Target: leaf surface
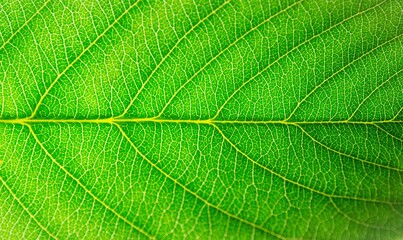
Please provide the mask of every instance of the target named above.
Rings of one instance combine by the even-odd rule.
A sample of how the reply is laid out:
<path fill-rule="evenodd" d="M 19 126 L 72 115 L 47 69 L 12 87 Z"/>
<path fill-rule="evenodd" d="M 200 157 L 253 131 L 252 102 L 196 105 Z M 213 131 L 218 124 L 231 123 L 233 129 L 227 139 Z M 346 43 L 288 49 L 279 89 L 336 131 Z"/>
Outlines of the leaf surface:
<path fill-rule="evenodd" d="M 299 0 L 167 1 L 59 1 L 55 0 L 27 1 L 4 0 L 0 7 L 0 239 L 288 239 L 398 239 L 403 233 L 403 6 L 399 0 L 332 1 Z"/>

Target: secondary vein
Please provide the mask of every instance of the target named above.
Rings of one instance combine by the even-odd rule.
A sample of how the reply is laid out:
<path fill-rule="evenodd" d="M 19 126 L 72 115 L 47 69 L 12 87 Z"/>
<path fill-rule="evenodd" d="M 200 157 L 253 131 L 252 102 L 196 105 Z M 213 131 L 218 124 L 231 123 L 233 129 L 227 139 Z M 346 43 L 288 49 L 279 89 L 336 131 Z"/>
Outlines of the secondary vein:
<path fill-rule="evenodd" d="M 154 239 L 156 238 L 141 228 L 135 225 L 111 207 L 98 197 L 91 192 L 83 183 L 72 174 L 53 157 L 45 147 L 39 139 L 38 137 L 30 125 L 24 125 L 28 127 L 29 131 L 35 140 L 36 142 L 44 152 L 52 161 L 55 164 L 66 174 L 77 183 L 80 187 L 84 189 L 86 193 L 90 195 L 90 196 L 104 207 L 115 215 L 121 220 L 142 234 L 150 239 Z"/>

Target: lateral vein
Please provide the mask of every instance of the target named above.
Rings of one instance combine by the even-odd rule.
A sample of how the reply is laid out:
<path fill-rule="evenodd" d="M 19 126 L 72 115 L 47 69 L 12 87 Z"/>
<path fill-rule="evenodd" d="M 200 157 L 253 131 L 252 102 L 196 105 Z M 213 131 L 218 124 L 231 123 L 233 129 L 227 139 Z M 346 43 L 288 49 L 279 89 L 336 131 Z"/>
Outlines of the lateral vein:
<path fill-rule="evenodd" d="M 65 75 L 65 74 L 77 61 L 81 59 L 81 58 L 91 47 L 95 45 L 95 43 L 107 33 L 115 24 L 119 22 L 122 17 L 124 16 L 139 3 L 140 0 L 138 0 L 129 7 L 118 17 L 99 35 L 98 35 L 96 39 L 91 42 L 71 63 L 69 63 L 67 67 L 61 72 L 57 75 L 57 76 L 41 96 L 36 105 L 30 117 L 31 118 L 33 118 L 36 114 L 43 101 L 50 91 L 55 85 L 61 77 Z"/>
<path fill-rule="evenodd" d="M 129 137 L 121 127 L 120 125 L 116 124 L 114 124 L 119 130 L 123 136 L 128 142 L 131 146 L 136 152 L 138 154 L 154 168 L 157 170 L 167 178 L 169 179 L 175 184 L 179 186 L 186 192 L 194 196 L 194 197 L 202 202 L 209 207 L 210 207 L 226 215 L 243 223 L 265 232 L 271 235 L 280 239 L 286 239 L 284 236 L 280 235 L 254 223 L 247 220 L 241 218 L 219 207 L 214 205 L 203 198 L 169 175 L 169 174 L 164 171 L 144 155 L 134 144 Z"/>
<path fill-rule="evenodd" d="M 94 200 L 98 202 L 109 211 L 111 212 L 118 217 L 118 218 L 150 239 L 155 239 L 155 237 L 151 235 L 141 228 L 135 225 L 123 216 L 120 214 L 114 209 L 108 205 L 102 200 L 95 195 L 78 179 L 72 174 L 53 157 L 44 146 L 40 140 L 39 141 L 38 137 L 30 125 L 24 125 L 28 127 L 29 131 L 37 143 L 44 152 L 52 161 L 55 164 L 66 174 L 77 183 L 80 187 L 84 189 L 86 193 L 90 195 Z"/>
<path fill-rule="evenodd" d="M 225 142 L 226 142 L 239 153 L 246 158 L 246 159 L 254 164 L 259 167 L 280 178 L 284 181 L 292 184 L 301 188 L 308 190 L 312 192 L 329 198 L 340 199 L 345 199 L 358 201 L 371 202 L 385 204 L 402 205 L 403 203 L 395 202 L 389 202 L 380 200 L 363 198 L 350 196 L 346 196 L 330 194 L 317 190 L 305 185 L 290 179 L 261 164 L 253 159 L 248 155 L 238 148 L 237 144 L 236 146 L 230 139 L 229 140 L 219 127 L 214 124 L 212 124 L 212 125 L 222 137 Z"/>
<path fill-rule="evenodd" d="M 53 239 L 57 239 L 56 236 L 47 229 L 29 210 L 16 195 L 8 185 L 4 179 L 0 176 L 0 181 L 5 187 L 11 195 L 18 203 L 24 210 L 34 221 L 39 227 L 43 230 Z"/>

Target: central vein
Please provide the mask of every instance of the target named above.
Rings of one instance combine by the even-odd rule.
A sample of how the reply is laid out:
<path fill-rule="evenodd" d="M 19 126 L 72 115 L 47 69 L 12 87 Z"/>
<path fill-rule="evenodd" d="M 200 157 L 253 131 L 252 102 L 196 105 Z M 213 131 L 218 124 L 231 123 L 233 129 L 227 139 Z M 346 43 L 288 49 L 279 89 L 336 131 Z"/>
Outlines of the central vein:
<path fill-rule="evenodd" d="M 399 120 L 390 120 L 368 121 L 352 121 L 348 120 L 326 121 L 306 121 L 272 120 L 228 120 L 206 119 L 173 119 L 151 118 L 114 118 L 92 119 L 48 119 L 26 118 L 22 118 L 18 119 L 0 119 L 0 123 L 15 124 L 23 124 L 46 123 L 86 123 L 107 124 L 130 123 L 142 123 L 146 122 L 163 123 L 177 123 L 200 124 L 206 124 L 210 125 L 219 124 L 277 124 L 292 125 L 315 124 L 363 124 L 370 125 L 374 124 L 391 123 L 403 123 L 403 121 Z"/>

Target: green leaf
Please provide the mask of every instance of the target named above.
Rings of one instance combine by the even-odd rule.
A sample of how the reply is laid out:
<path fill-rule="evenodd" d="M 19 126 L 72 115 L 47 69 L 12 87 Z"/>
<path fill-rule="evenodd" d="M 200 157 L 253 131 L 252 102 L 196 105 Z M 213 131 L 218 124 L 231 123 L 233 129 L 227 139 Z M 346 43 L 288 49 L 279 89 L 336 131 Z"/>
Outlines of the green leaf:
<path fill-rule="evenodd" d="M 331 1 L 305 0 L 162 1 L 132 0 L 112 1 L 2 0 L 0 7 L 0 239 L 275 239 L 397 239 L 403 235 L 403 7 L 401 0 L 335 0 Z"/>

